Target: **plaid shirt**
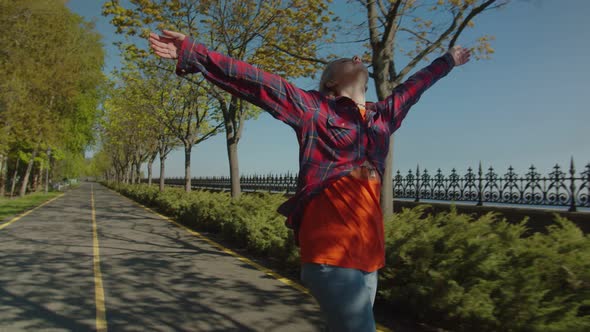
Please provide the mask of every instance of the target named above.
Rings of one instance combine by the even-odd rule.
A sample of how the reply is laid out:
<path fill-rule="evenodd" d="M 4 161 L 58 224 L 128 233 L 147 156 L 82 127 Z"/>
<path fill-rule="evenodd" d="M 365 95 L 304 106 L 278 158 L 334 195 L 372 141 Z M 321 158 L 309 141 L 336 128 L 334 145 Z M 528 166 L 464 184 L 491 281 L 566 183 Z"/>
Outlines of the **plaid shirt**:
<path fill-rule="evenodd" d="M 367 161 L 371 162 L 382 177 L 385 167 L 385 162 L 389 147 L 390 137 L 395 130 L 399 128 L 411 106 L 416 103 L 424 91 L 450 71 L 454 65 L 453 57 L 447 54 L 433 61 L 430 65 L 416 73 L 405 82 L 395 88 L 390 96 L 383 101 L 366 104 L 366 121 L 363 121 L 356 103 L 346 97 L 335 98 L 324 95 L 317 91 L 304 91 L 291 84 L 279 76 L 262 71 L 249 64 L 209 50 L 202 44 L 196 43 L 187 37 L 182 45 L 176 71 L 178 75 L 199 72 L 207 79 L 221 88 L 260 107 L 295 130 L 299 144 L 299 182 L 296 194 L 281 206 L 277 211 L 288 217 L 286 225 L 297 231 L 304 207 L 310 199 L 332 183 Z"/>

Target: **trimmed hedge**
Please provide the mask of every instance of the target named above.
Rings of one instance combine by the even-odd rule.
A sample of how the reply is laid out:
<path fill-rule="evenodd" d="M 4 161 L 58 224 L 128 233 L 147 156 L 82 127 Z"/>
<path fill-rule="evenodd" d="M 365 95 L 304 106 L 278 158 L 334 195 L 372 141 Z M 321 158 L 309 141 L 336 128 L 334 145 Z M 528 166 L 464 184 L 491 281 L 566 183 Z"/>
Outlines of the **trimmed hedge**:
<path fill-rule="evenodd" d="M 590 331 L 590 238 L 568 220 L 556 215 L 555 224 L 549 227 L 546 233 L 525 237 L 526 219 L 519 224 L 510 224 L 496 214 L 490 213 L 477 219 L 465 214 L 458 214 L 455 209 L 435 215 L 424 215 L 425 205 L 410 210 L 405 209 L 386 222 L 386 267 L 380 271 L 379 297 L 396 308 L 403 308 L 421 321 L 456 331 Z M 195 191 L 187 194 L 182 189 L 168 188 L 161 194 L 156 186 L 107 184 L 112 188 L 133 199 L 153 207 L 183 223 L 201 230 L 217 233 L 256 254 L 276 259 L 291 268 L 298 265 L 298 253 L 289 230 L 284 225 L 284 217 L 274 211 L 285 199 L 282 195 L 264 194 L 245 194 L 233 203 L 229 194 Z"/>
<path fill-rule="evenodd" d="M 449 212 L 423 217 L 424 205 L 411 210 L 405 209 L 386 225 L 387 267 L 381 270 L 380 295 L 390 303 L 408 308 L 420 319 L 460 331 L 590 331 L 590 240 L 573 223 L 556 215 L 554 225 L 550 226 L 546 234 L 539 233 L 524 238 L 526 219 L 519 224 L 510 224 L 491 213 L 474 220 L 469 215 L 458 214 L 454 208 Z"/>

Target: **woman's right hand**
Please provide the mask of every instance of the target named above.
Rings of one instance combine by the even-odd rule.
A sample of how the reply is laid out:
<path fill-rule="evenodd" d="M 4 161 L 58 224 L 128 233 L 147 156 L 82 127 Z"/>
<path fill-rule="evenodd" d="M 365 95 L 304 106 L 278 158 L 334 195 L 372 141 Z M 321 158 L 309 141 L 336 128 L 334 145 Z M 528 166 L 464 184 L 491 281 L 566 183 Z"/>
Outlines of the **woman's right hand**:
<path fill-rule="evenodd" d="M 185 38 L 185 35 L 180 33 L 166 30 L 164 30 L 162 37 L 154 33 L 150 33 L 149 42 L 150 42 L 150 46 L 159 57 L 170 59 L 178 59 L 182 43 Z"/>

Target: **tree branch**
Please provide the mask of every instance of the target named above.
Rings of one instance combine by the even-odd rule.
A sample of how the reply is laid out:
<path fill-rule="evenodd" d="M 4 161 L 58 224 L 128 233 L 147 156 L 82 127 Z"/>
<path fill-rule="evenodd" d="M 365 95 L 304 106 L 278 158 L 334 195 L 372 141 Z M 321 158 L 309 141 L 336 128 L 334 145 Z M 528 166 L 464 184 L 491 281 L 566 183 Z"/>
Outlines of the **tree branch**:
<path fill-rule="evenodd" d="M 416 32 L 412 30 L 405 28 L 401 28 L 398 30 L 402 31 L 407 32 L 411 34 L 417 38 L 427 43 L 428 43 L 428 45 L 432 44 L 433 42 L 429 40 L 428 39 L 421 36 Z"/>
<path fill-rule="evenodd" d="M 236 137 L 235 136 L 236 141 L 236 145 L 237 144 L 241 137 L 243 132 L 246 110 L 244 110 L 244 103 L 242 99 L 240 99 L 239 102 L 239 109 L 240 111 L 238 125 L 239 123 L 239 126 Z"/>
<path fill-rule="evenodd" d="M 379 33 L 378 28 L 378 18 L 376 6 L 376 0 L 369 0 L 366 5 L 368 16 L 369 32 L 370 40 L 373 50 L 380 49 Z"/>
<path fill-rule="evenodd" d="M 382 1 L 383 0 L 378 0 L 378 3 L 382 16 L 386 16 L 387 15 L 387 11 Z"/>
<path fill-rule="evenodd" d="M 306 61 L 318 63 L 326 64 L 330 63 L 327 60 L 302 56 L 294 53 L 275 44 L 269 43 L 270 46 L 275 48 L 284 53 L 297 59 L 303 60 Z"/>
<path fill-rule="evenodd" d="M 395 37 L 396 29 L 393 28 L 397 26 L 395 23 L 396 19 L 402 0 L 398 0 L 393 6 L 393 7 L 390 11 L 387 16 L 385 30 L 383 36 L 383 40 L 382 38 L 383 45 L 389 45 L 394 38 Z"/>
<path fill-rule="evenodd" d="M 217 132 L 221 129 L 224 124 L 223 123 L 219 123 L 217 126 L 212 129 L 207 133 L 200 138 L 196 140 L 194 145 L 196 145 L 200 143 L 217 134 Z"/>
<path fill-rule="evenodd" d="M 398 78 L 402 78 L 407 75 L 409 71 L 413 69 L 416 65 L 419 62 L 427 55 L 442 44 L 442 43 L 451 33 L 457 26 L 457 24 L 464 11 L 465 11 L 469 5 L 465 4 L 454 17 L 452 22 L 450 26 L 441 34 L 437 40 L 423 50 L 406 65 L 400 72 L 397 76 Z M 490 1 L 496 1 L 492 0 Z"/>
<path fill-rule="evenodd" d="M 473 17 L 474 17 L 483 11 L 487 7 L 494 3 L 497 0 L 488 0 L 472 10 L 463 21 L 455 33 L 449 44 L 449 48 L 453 47 L 455 44 L 458 38 L 467 25 Z"/>

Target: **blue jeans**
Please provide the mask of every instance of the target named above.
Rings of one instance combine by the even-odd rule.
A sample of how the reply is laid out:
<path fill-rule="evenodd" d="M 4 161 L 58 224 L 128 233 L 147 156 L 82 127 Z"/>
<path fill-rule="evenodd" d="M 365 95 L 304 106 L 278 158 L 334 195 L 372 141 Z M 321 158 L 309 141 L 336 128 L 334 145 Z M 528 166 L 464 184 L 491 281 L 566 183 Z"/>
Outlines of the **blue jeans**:
<path fill-rule="evenodd" d="M 327 323 L 329 331 L 347 332 L 372 332 L 376 330 L 372 307 L 374 302 L 377 288 L 377 271 L 370 273 L 354 269 L 344 268 L 323 264 L 306 263 L 302 265 L 301 274 L 301 279 L 304 285 L 308 288 L 319 304 L 323 315 Z"/>

